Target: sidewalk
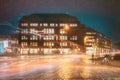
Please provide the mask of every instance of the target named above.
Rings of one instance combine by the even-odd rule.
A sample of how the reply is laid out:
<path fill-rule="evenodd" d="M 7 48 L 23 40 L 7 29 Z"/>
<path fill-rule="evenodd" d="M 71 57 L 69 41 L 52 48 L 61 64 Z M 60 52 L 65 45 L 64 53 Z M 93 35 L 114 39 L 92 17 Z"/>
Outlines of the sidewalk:
<path fill-rule="evenodd" d="M 0 57 L 15 57 L 20 55 L 16 53 L 2 53 L 1 55 L 0 53 Z"/>
<path fill-rule="evenodd" d="M 102 62 L 103 58 L 99 58 L 95 59 L 89 59 L 92 60 L 96 63 L 103 65 L 112 66 L 116 67 L 120 67 L 120 60 L 111 60 L 108 62 Z"/>
<path fill-rule="evenodd" d="M 120 67 L 120 60 L 114 60 L 109 62 L 111 63 L 107 65 L 111 66 Z"/>

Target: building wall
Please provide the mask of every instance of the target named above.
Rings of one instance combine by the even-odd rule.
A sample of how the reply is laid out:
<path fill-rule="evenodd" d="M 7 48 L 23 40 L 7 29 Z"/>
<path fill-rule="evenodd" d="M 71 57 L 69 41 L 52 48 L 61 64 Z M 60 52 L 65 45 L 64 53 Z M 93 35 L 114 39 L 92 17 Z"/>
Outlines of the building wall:
<path fill-rule="evenodd" d="M 8 46 L 8 41 L 7 40 L 4 40 L 0 41 L 0 53 L 4 53 L 5 52 L 5 48 L 9 47 Z"/>
<path fill-rule="evenodd" d="M 20 48 L 19 51 L 22 54 L 62 54 L 66 53 L 67 54 L 76 53 L 78 52 L 73 52 L 74 50 L 76 51 L 83 52 L 89 55 L 96 54 L 94 55 L 99 55 L 110 52 L 111 46 L 111 41 L 104 35 L 96 31 L 81 24 L 77 18 L 73 16 L 61 14 L 57 15 L 57 14 L 37 14 L 33 15 L 27 16 L 22 17 L 20 21 L 19 22 L 19 29 L 18 40 Z M 68 29 L 65 28 L 68 27 Z"/>
<path fill-rule="evenodd" d="M 36 21 L 31 20 L 33 19 L 27 20 L 24 19 L 20 20 L 19 25 L 20 31 L 18 39 L 19 39 L 19 43 L 21 47 L 22 52 L 21 52 L 23 55 L 23 50 L 24 52 L 27 54 L 32 54 L 31 50 L 32 48 L 36 49 L 34 50 L 34 54 L 35 52 L 40 54 L 44 53 L 48 54 L 49 52 L 50 51 L 46 49 L 53 49 L 53 52 L 55 52 L 55 49 L 58 49 L 59 53 L 61 51 L 65 52 L 69 52 L 71 48 L 72 49 L 79 48 L 82 46 L 83 46 L 82 41 L 83 41 L 81 37 L 83 33 L 80 32 L 80 29 L 82 29 L 82 27 L 79 22 L 76 18 L 72 21 L 72 19 L 68 19 L 72 17 L 73 16 L 67 16 L 67 18 L 65 18 L 65 21 L 63 17 L 59 22 L 60 15 L 58 19 L 54 20 L 54 15 L 53 18 L 54 21 L 49 20 L 43 21 L 38 20 Z M 69 26 L 69 30 L 65 29 L 67 25 L 68 28 Z M 24 47 L 24 49 L 26 48 L 26 50 L 25 50 L 24 51 L 23 49 Z M 46 18 L 49 19 L 49 18 L 50 17 Z M 48 53 L 46 52 L 47 50 L 48 52 Z M 41 19 L 41 16 L 40 17 Z"/>
<path fill-rule="evenodd" d="M 102 56 L 108 54 L 110 54 L 112 46 L 111 40 L 109 38 L 102 34 L 92 29 L 88 28 L 86 30 L 85 40 L 86 52 L 88 55 L 92 55 L 93 54 L 97 56 Z"/>

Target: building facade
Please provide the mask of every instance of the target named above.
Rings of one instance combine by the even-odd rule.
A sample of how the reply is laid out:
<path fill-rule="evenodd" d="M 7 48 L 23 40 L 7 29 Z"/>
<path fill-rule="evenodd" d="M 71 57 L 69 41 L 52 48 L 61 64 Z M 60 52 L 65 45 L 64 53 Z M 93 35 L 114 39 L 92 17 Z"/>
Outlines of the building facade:
<path fill-rule="evenodd" d="M 110 39 L 106 36 L 101 33 L 98 32 L 90 28 L 86 28 L 85 32 L 84 43 L 86 50 L 86 54 L 91 55 L 93 54 L 97 56 L 102 56 L 108 54 L 110 54 L 111 53 L 112 43 Z"/>
<path fill-rule="evenodd" d="M 20 19 L 19 24 L 19 32 L 18 37 L 19 49 L 19 53 L 22 54 L 70 54 L 80 52 L 85 52 L 88 54 L 93 54 L 93 52 L 89 51 L 90 49 L 88 43 L 88 41 L 85 41 L 88 36 L 89 38 L 89 35 L 94 35 L 92 34 L 88 34 L 91 32 L 97 33 L 93 36 L 97 36 L 97 37 L 94 37 L 95 39 L 94 45 L 95 43 L 100 44 L 96 46 L 99 47 L 97 46 L 101 47 L 102 43 L 99 43 L 102 41 L 96 42 L 96 40 L 100 37 L 106 37 L 104 36 L 99 36 L 99 37 L 97 35 L 101 34 L 99 32 L 99 34 L 95 31 L 84 26 L 80 24 L 79 20 L 74 16 L 72 16 L 65 14 L 31 14 L 33 15 L 24 16 Z M 104 39 L 103 41 L 109 41 L 109 39 L 105 38 Z M 104 45 L 104 48 L 107 48 L 107 46 L 105 47 Z M 93 47 L 93 43 L 92 46 L 90 47 Z M 97 49 L 96 52 L 97 54 Z M 110 42 L 106 42 L 108 43 Z M 91 44 L 90 42 L 89 44 Z"/>
<path fill-rule="evenodd" d="M 0 35 L 0 53 L 12 53 L 10 54 L 15 53 L 16 54 L 18 50 L 19 46 L 18 45 L 18 41 L 17 34 L 12 35 L 14 34 L 6 34 L 8 35 L 3 34 L 5 35 Z"/>
<path fill-rule="evenodd" d="M 69 53 L 73 53 L 69 51 L 72 49 L 74 49 L 79 50 L 81 46 L 79 45 L 83 45 L 83 43 L 81 39 L 83 39 L 79 31 L 80 31 L 81 28 L 82 30 L 82 26 L 80 26 L 80 23 L 76 17 L 67 15 L 68 14 L 32 14 L 34 15 L 26 16 L 22 17 L 19 23 L 20 32 L 19 33 L 18 37 L 20 48 L 19 50 L 21 54 L 54 54 L 61 53 L 59 54 Z"/>

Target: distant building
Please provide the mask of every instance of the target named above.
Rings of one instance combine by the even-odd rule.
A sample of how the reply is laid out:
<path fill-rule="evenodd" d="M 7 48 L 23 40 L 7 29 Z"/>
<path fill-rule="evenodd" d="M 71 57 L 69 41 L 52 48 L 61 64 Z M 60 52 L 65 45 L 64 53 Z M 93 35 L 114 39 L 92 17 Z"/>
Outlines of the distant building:
<path fill-rule="evenodd" d="M 80 52 L 85 52 L 90 55 L 94 53 L 91 50 L 90 52 L 90 47 L 93 48 L 93 43 L 95 48 L 95 45 L 97 48 L 100 47 L 101 44 L 102 46 L 102 42 L 100 45 L 100 41 L 99 43 L 99 47 L 98 45 L 97 46 L 98 42 L 96 42 L 96 41 L 100 39 L 99 37 L 99 39 L 96 37 L 94 36 L 100 35 L 95 30 L 91 29 L 88 28 L 80 24 L 79 20 L 74 16 L 72 16 L 65 14 L 31 14 L 33 15 L 24 16 L 20 19 L 19 24 L 19 31 L 18 38 L 19 48 L 19 52 L 22 54 L 70 54 L 75 53 L 79 51 Z M 91 32 L 94 32 L 95 34 L 93 37 L 93 38 L 89 38 L 89 42 L 90 40 L 91 39 L 95 42 L 89 43 L 92 45 L 88 45 L 88 37 L 92 36 Z M 107 38 L 103 38 L 106 36 L 101 36 L 101 38 L 105 39 L 103 40 L 105 41 L 109 41 L 109 39 Z M 99 54 L 101 53 L 97 53 L 97 49 L 96 48 L 96 53 Z M 106 43 L 108 44 L 110 42 L 106 42 L 105 45 Z M 102 47 L 105 48 L 107 47 Z M 109 49 L 110 51 L 110 48 Z"/>
<path fill-rule="evenodd" d="M 106 36 L 90 28 L 86 28 L 84 40 L 84 44 L 86 48 L 86 54 L 90 55 L 94 54 L 95 55 L 101 56 L 106 54 L 110 54 L 111 52 L 112 47 L 112 43 L 110 39 Z"/>
<path fill-rule="evenodd" d="M 3 53 L 4 53 L 4 46 L 3 42 L 0 42 L 0 54 Z"/>
<path fill-rule="evenodd" d="M 0 35 L 0 44 L 1 46 L 0 47 L 1 51 L 0 52 L 3 53 L 16 53 L 18 50 L 18 39 L 16 34 L 12 35 L 14 34 L 6 34 L 8 35 L 3 34 L 5 35 Z"/>
<path fill-rule="evenodd" d="M 0 40 L 0 54 L 4 53 L 6 48 L 7 48 L 9 43 L 8 40 Z"/>

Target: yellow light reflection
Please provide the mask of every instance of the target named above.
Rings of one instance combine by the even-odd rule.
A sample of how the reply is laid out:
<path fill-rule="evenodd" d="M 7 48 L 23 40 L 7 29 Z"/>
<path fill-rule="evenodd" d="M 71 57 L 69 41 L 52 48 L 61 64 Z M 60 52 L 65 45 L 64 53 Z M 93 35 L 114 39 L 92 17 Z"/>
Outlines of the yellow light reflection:
<path fill-rule="evenodd" d="M 71 78 L 71 71 L 70 67 L 67 67 L 71 64 L 67 63 L 63 63 L 65 64 L 62 64 L 62 66 L 60 70 L 59 69 L 58 74 L 61 80 L 65 80 L 63 79 L 68 80 Z"/>
<path fill-rule="evenodd" d="M 82 74 L 81 72 L 80 75 L 85 79 L 87 79 L 91 77 L 92 76 L 91 71 L 89 65 L 88 67 L 84 67 L 83 70 Z"/>

